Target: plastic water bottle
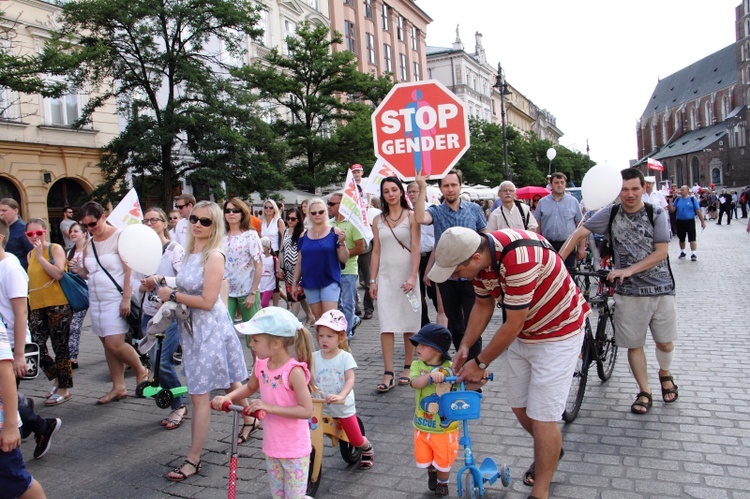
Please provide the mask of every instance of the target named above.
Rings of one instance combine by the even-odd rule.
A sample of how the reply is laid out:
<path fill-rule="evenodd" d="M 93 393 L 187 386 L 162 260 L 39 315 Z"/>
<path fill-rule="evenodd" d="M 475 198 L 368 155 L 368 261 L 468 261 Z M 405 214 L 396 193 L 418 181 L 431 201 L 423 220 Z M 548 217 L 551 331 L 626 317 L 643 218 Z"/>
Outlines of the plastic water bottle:
<path fill-rule="evenodd" d="M 421 302 L 414 289 L 412 289 L 405 294 L 414 312 L 418 312 L 420 310 Z"/>

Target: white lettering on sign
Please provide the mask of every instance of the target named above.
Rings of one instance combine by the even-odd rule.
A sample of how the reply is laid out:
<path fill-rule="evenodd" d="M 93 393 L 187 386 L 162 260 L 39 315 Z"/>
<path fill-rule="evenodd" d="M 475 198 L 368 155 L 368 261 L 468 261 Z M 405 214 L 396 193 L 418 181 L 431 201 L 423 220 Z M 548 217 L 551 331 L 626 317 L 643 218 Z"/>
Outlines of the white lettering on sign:
<path fill-rule="evenodd" d="M 459 143 L 459 136 L 456 134 L 442 134 L 444 135 L 428 136 L 411 138 L 387 140 L 383 142 L 381 148 L 383 153 L 387 155 L 429 151 L 434 150 L 458 149 L 461 147 Z"/>
<path fill-rule="evenodd" d="M 441 104 L 437 106 L 437 110 L 430 106 L 423 106 L 418 108 L 410 107 L 399 110 L 389 110 L 382 113 L 381 120 L 384 125 L 381 129 L 384 133 L 389 134 L 399 133 L 402 129 L 402 124 L 405 133 L 409 133 L 413 131 L 413 123 L 421 130 L 432 130 L 437 124 L 439 128 L 445 128 L 448 120 L 458 116 L 458 106 L 454 104 L 448 104 Z"/>

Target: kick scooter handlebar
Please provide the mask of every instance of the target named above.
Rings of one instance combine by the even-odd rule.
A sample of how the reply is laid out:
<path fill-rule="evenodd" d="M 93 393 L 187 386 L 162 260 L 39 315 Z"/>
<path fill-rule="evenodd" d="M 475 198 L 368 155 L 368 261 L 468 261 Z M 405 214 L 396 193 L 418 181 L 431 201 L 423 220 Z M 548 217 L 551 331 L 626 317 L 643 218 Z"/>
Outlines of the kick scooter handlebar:
<path fill-rule="evenodd" d="M 444 379 L 443 383 L 455 383 L 459 380 L 459 376 L 446 376 Z M 493 381 L 494 379 L 494 373 L 489 373 L 486 377 L 482 378 L 482 380 L 487 381 Z M 431 377 L 430 380 L 430 384 L 431 384 L 435 383 L 434 382 Z"/>
<path fill-rule="evenodd" d="M 257 418 L 258 420 L 262 420 L 266 417 L 267 413 L 265 410 L 260 409 L 252 412 L 248 412 L 249 407 L 245 406 L 245 407 L 238 405 L 232 404 L 229 402 L 225 402 L 220 409 L 225 412 L 233 411 L 240 412 L 245 415 Z"/>

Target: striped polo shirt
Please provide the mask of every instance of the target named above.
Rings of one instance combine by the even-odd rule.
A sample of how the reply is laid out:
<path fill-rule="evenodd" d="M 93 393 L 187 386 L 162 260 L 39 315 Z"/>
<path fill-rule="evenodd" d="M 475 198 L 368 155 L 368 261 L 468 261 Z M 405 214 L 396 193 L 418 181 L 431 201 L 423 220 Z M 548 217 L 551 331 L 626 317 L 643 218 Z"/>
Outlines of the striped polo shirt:
<path fill-rule="evenodd" d="M 530 309 L 521 332 L 518 337 L 519 341 L 528 343 L 550 341 L 560 341 L 578 334 L 590 309 L 556 252 L 541 247 L 529 246 L 521 246 L 507 254 L 500 268 L 500 274 L 491 266 L 479 272 L 473 283 L 477 297 L 492 297 L 509 310 Z M 518 239 L 544 239 L 535 233 L 517 229 L 505 229 L 490 233 L 495 245 L 495 262 L 500 258 L 503 247 Z"/>

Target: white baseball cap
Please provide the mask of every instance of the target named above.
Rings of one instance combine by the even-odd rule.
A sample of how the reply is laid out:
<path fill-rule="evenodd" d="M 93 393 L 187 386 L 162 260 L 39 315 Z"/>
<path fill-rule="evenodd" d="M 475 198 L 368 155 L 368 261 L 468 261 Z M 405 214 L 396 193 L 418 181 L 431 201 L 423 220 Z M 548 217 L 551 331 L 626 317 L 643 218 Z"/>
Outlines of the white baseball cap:
<path fill-rule="evenodd" d="M 443 282 L 449 279 L 458 265 L 467 260 L 476 252 L 479 247 L 481 240 L 481 236 L 476 231 L 462 227 L 452 227 L 445 231 L 440 238 L 435 250 L 435 261 L 433 266 L 428 274 L 428 278 L 433 281 L 439 283 Z"/>
<path fill-rule="evenodd" d="M 643 180 L 647 183 L 656 183 L 656 181 L 655 176 L 645 176 Z"/>

